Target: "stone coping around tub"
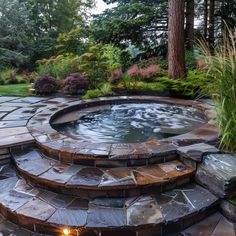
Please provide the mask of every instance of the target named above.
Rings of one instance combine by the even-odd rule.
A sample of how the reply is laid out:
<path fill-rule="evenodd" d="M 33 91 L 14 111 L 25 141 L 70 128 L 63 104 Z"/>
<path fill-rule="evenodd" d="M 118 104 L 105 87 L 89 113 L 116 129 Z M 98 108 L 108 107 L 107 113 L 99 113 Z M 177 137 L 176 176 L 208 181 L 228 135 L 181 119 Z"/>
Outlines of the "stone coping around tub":
<path fill-rule="evenodd" d="M 56 103 L 33 116 L 29 121 L 27 126 L 29 131 L 36 141 L 36 142 L 43 152 L 63 161 L 68 162 L 76 162 L 80 160 L 98 161 L 108 161 L 119 160 L 123 161 L 128 160 L 146 160 L 155 157 L 163 158 L 170 155 L 175 155 L 178 147 L 198 143 L 215 143 L 218 137 L 218 128 L 213 124 L 214 114 L 212 110 L 212 106 L 196 101 L 179 99 L 164 97 L 142 96 L 117 96 L 115 97 L 105 97 L 83 101 L 84 100 L 62 103 Z M 166 103 L 192 107 L 197 109 L 203 113 L 207 118 L 208 122 L 199 128 L 185 134 L 175 136 L 170 138 L 159 140 L 151 140 L 140 143 L 115 144 L 97 143 L 93 143 L 84 140 L 74 139 L 64 135 L 52 128 L 51 124 L 62 115 L 76 110 L 85 109 L 112 104 L 133 103 L 131 102 L 148 103 L 146 102 Z"/>

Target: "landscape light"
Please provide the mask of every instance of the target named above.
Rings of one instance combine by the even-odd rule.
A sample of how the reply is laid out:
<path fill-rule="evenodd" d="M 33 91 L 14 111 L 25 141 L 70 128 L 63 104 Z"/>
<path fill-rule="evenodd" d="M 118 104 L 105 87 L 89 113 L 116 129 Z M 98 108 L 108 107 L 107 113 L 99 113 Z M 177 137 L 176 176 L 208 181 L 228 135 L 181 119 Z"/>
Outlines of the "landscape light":
<path fill-rule="evenodd" d="M 64 236 L 65 235 L 69 235 L 70 234 L 70 230 L 67 228 L 63 229 Z"/>

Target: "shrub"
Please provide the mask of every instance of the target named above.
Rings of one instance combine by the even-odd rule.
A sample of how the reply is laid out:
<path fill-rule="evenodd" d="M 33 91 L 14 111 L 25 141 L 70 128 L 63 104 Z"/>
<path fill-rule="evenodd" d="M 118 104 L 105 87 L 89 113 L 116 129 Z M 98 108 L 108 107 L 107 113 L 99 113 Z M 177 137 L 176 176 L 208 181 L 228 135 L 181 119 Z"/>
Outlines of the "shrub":
<path fill-rule="evenodd" d="M 121 68 L 117 68 L 119 69 L 115 69 L 111 74 L 111 75 L 108 79 L 109 83 L 113 84 L 117 84 L 121 82 L 122 77 L 123 73 Z"/>
<path fill-rule="evenodd" d="M 111 85 L 108 83 L 106 83 L 99 89 L 88 90 L 84 96 L 83 95 L 83 99 L 88 99 L 95 98 L 99 97 L 104 96 L 114 95 L 114 93 L 113 93 Z"/>
<path fill-rule="evenodd" d="M 50 94 L 56 92 L 58 88 L 57 80 L 53 77 L 48 75 L 44 75 L 36 79 L 34 86 L 34 87 L 36 94 Z"/>
<path fill-rule="evenodd" d="M 18 82 L 17 77 L 16 79 L 16 74 L 14 70 L 12 70 L 9 74 L 8 78 L 7 79 L 7 83 L 10 84 L 17 84 Z"/>
<path fill-rule="evenodd" d="M 109 64 L 107 60 L 108 60 L 104 55 L 104 49 L 102 45 L 98 44 L 98 45 L 91 46 L 88 51 L 79 57 L 79 71 L 83 72 L 90 80 L 90 85 L 91 83 L 92 87 L 97 88 L 101 86 L 101 84 L 105 83 L 107 80 L 109 73 Z"/>
<path fill-rule="evenodd" d="M 79 73 L 73 73 L 66 78 L 63 83 L 63 91 L 68 94 L 77 94 L 78 90 L 81 89 L 86 89 L 88 86 L 88 78 L 87 78 L 83 76 Z"/>
<path fill-rule="evenodd" d="M 60 80 L 62 80 L 72 73 L 74 73 L 78 71 L 78 57 L 72 56 L 71 55 L 67 56 L 59 55 L 60 56 L 50 58 L 48 59 L 44 59 L 40 61 L 37 62 L 39 65 L 37 69 L 38 73 L 41 75 L 47 74 L 52 76 Z"/>
<path fill-rule="evenodd" d="M 161 68 L 160 65 L 152 64 L 153 65 L 149 65 L 148 67 L 140 69 L 140 74 L 142 78 L 142 79 L 149 80 L 155 75 L 156 75 L 156 74 L 161 72 Z"/>
<path fill-rule="evenodd" d="M 134 78 L 138 78 L 137 79 L 141 76 L 139 67 L 136 65 L 131 66 L 129 69 L 128 67 L 127 73 L 130 77 Z"/>
<path fill-rule="evenodd" d="M 20 75 L 21 78 L 25 79 L 25 82 L 33 83 L 38 76 L 39 75 L 35 72 L 31 72 L 27 70 L 24 70 Z"/>

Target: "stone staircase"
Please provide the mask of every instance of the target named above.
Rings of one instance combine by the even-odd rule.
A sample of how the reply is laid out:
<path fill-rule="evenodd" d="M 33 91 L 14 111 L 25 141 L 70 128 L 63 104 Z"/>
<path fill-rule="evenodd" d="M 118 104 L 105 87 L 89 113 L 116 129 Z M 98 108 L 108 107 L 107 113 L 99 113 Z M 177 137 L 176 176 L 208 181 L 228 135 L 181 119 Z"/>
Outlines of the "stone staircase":
<path fill-rule="evenodd" d="M 226 235 L 235 236 L 234 231 L 235 225 L 228 221 L 219 212 L 213 213 L 219 210 L 231 220 L 235 222 L 236 202 L 235 196 L 236 190 L 236 157 L 228 154 L 222 154 L 213 146 L 218 136 L 218 132 L 213 125 L 209 123 L 198 129 L 186 134 L 176 136 L 166 141 L 149 141 L 142 144 L 116 144 L 108 145 L 81 143 L 58 133 L 50 126 L 50 119 L 56 111 L 84 104 L 76 98 L 0 98 L 0 110 L 6 113 L 0 124 L 0 235 L 29 236 L 49 235 L 66 235 L 64 229 L 68 229 L 69 235 L 92 236 L 168 236 L 190 236 L 221 236 Z M 204 106 L 193 101 L 185 101 L 185 103 L 201 108 L 208 113 L 210 110 Z M 168 98 L 154 98 L 158 101 L 167 102 Z M 183 102 L 172 98 L 173 103 Z M 227 235 L 229 227 L 231 233 Z"/>
<path fill-rule="evenodd" d="M 208 190 L 195 183 L 194 177 L 202 155 L 209 152 L 213 153 L 219 151 L 208 144 L 199 144 L 194 147 L 189 146 L 175 151 L 167 152 L 165 157 L 154 161 L 131 161 L 127 159 L 117 160 L 113 163 L 95 162 L 91 156 L 86 166 L 76 161 L 68 163 L 65 158 L 47 156 L 37 145 L 34 144 L 11 148 L 11 157 L 14 164 L 9 164 L 2 167 L 0 178 L 0 213 L 11 221 L 24 227 L 34 232 L 53 235 L 63 235 L 63 229 L 68 229 L 71 235 L 95 235 L 104 236 L 108 235 L 163 236 L 182 230 L 208 216 L 217 210 L 219 199 Z"/>

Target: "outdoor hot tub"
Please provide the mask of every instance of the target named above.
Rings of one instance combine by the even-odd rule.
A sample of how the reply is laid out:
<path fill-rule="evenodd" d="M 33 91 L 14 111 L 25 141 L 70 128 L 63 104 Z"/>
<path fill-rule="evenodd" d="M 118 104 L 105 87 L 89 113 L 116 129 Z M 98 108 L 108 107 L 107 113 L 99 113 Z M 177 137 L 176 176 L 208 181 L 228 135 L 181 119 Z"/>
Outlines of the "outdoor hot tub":
<path fill-rule="evenodd" d="M 96 99 L 71 101 L 58 104 L 54 104 L 48 109 L 44 110 L 33 117 L 28 125 L 31 135 L 34 136 L 37 144 L 44 153 L 64 162 L 95 166 L 115 166 L 144 165 L 148 163 L 157 163 L 170 160 L 175 159 L 178 147 L 196 143 L 215 143 L 218 137 L 218 131 L 216 126 L 212 122 L 213 113 L 210 107 L 198 101 L 152 96 L 117 96 L 115 97 L 105 97 Z"/>
<path fill-rule="evenodd" d="M 146 102 L 138 101 L 130 103 L 118 103 L 114 100 L 111 104 L 105 105 L 98 105 L 89 109 L 82 108 L 61 116 L 52 123 L 53 128 L 59 132 L 70 137 L 77 139 L 89 140 L 93 143 L 139 143 L 154 139 L 160 140 L 189 132 L 200 127 L 207 122 L 207 117 L 197 109 L 193 107 L 173 104 L 153 102 Z"/>

